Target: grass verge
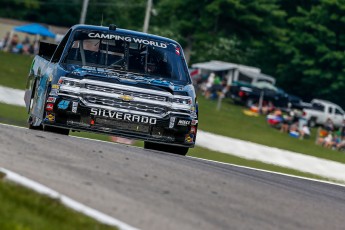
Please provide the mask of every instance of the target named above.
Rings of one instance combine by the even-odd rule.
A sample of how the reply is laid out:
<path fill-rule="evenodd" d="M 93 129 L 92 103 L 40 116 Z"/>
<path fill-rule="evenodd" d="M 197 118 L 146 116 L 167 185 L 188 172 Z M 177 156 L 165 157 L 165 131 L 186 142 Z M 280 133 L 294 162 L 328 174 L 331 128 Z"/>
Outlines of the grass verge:
<path fill-rule="evenodd" d="M 25 89 L 26 83 L 26 81 L 33 58 L 32 56 L 29 56 L 17 54 L 7 53 L 0 51 L 0 85 L 18 89 Z"/>
<path fill-rule="evenodd" d="M 199 96 L 198 100 L 200 105 L 199 118 L 200 129 L 206 131 L 230 137 L 248 141 L 282 149 L 288 150 L 334 161 L 345 163 L 345 154 L 340 152 L 324 148 L 315 144 L 316 132 L 316 128 L 312 129 L 312 134 L 310 139 L 301 140 L 296 138 L 291 137 L 286 133 L 281 133 L 279 130 L 272 128 L 267 124 L 265 116 L 252 117 L 244 115 L 243 111 L 245 108 L 240 106 L 234 105 L 230 99 L 223 100 L 222 106 L 220 111 L 216 111 L 217 102 L 215 101 L 205 99 L 203 96 Z"/>
<path fill-rule="evenodd" d="M 46 196 L 38 194 L 28 189 L 0 179 L 0 225 L 0 229 L 5 230 L 21 229 L 25 230 L 36 229 L 48 229 L 55 230 L 66 229 L 64 230 L 73 229 L 118 229 L 114 227 L 102 224 L 86 216 L 67 208 L 56 199 L 52 199 Z"/>

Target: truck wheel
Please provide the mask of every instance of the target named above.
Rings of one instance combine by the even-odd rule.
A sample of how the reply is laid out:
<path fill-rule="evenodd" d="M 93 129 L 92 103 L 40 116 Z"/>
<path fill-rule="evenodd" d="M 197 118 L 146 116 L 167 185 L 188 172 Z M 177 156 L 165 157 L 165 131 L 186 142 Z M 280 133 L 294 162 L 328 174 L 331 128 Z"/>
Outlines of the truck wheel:
<path fill-rule="evenodd" d="M 35 117 L 34 119 L 31 115 L 29 115 L 28 122 L 28 128 L 32 130 L 41 130 L 43 129 L 42 125 L 36 126 L 34 126 L 35 121 Z"/>
<path fill-rule="evenodd" d="M 315 127 L 316 125 L 316 118 L 314 117 L 312 117 L 308 122 L 309 127 Z"/>
<path fill-rule="evenodd" d="M 245 103 L 248 108 L 252 106 L 254 103 L 253 99 L 247 99 Z"/>
<path fill-rule="evenodd" d="M 28 123 L 28 128 L 34 130 L 41 130 L 43 129 L 42 125 L 37 126 L 33 125 L 37 122 L 36 118 L 37 119 L 36 117 L 31 115 L 32 113 L 33 108 L 34 98 L 32 95 L 35 95 L 36 90 L 36 86 L 37 82 L 36 80 L 33 87 L 33 90 L 31 97 L 29 109 L 29 116 L 27 121 Z"/>
<path fill-rule="evenodd" d="M 65 129 L 51 126 L 44 125 L 43 128 L 44 131 L 51 132 L 63 135 L 69 135 L 69 129 Z"/>
<path fill-rule="evenodd" d="M 161 151 L 167 152 L 179 155 L 181 155 L 185 156 L 187 153 L 189 149 L 188 147 L 184 147 L 169 145 L 155 143 L 149 142 L 144 141 L 144 147 L 145 149 L 149 149 Z"/>

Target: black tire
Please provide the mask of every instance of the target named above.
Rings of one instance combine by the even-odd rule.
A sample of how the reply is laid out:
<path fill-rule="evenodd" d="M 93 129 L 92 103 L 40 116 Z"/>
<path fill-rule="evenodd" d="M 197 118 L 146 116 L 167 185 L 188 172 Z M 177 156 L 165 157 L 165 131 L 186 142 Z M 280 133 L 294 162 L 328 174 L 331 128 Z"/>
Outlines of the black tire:
<path fill-rule="evenodd" d="M 149 149 L 161 151 L 167 152 L 179 155 L 185 156 L 187 153 L 189 149 L 188 147 L 184 147 L 169 145 L 155 143 L 149 142 L 144 141 L 144 147 L 145 149 Z"/>
<path fill-rule="evenodd" d="M 32 116 L 31 113 L 33 109 L 33 104 L 36 92 L 36 88 L 37 82 L 36 80 L 33 87 L 33 91 L 31 97 L 29 109 L 28 114 L 29 112 L 28 122 L 27 120 L 28 124 L 28 128 L 32 130 L 43 130 L 43 126 L 41 124 L 37 126 L 33 125 L 36 123 L 37 123 L 36 120 L 37 118 Z"/>
<path fill-rule="evenodd" d="M 250 108 L 254 103 L 254 100 L 250 98 L 248 98 L 245 103 L 246 107 Z"/>
<path fill-rule="evenodd" d="M 69 135 L 69 131 L 71 130 L 67 129 L 61 128 L 50 126 L 44 125 L 43 128 L 44 131 L 55 133 L 63 135 Z"/>
<path fill-rule="evenodd" d="M 317 118 L 313 117 L 308 121 L 308 126 L 311 127 L 311 128 L 316 127 L 316 119 Z"/>
<path fill-rule="evenodd" d="M 42 125 L 36 126 L 32 125 L 34 124 L 34 120 L 31 115 L 29 115 L 28 122 L 28 128 L 32 130 L 43 130 L 43 129 Z"/>

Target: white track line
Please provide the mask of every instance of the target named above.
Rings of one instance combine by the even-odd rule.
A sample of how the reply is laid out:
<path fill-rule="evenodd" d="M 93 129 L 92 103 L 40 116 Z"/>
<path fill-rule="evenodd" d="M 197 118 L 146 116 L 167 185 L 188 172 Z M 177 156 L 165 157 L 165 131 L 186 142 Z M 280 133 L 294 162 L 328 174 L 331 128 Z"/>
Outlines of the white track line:
<path fill-rule="evenodd" d="M 237 165 L 229 163 L 222 162 L 195 157 L 190 156 L 186 156 L 189 158 L 196 159 L 209 162 L 222 164 L 236 167 L 241 168 L 253 170 L 263 172 L 265 172 L 273 174 L 281 175 L 289 177 L 301 179 L 318 182 L 323 183 L 345 187 L 345 184 L 342 184 L 334 182 L 327 181 L 321 180 L 305 177 L 288 174 L 277 172 L 261 169 L 248 167 L 246 166 Z"/>
<path fill-rule="evenodd" d="M 49 197 L 60 200 L 61 203 L 70 208 L 76 211 L 84 214 L 104 224 L 115 226 L 122 230 L 139 230 L 123 222 L 101 212 L 91 208 L 68 197 L 63 195 L 56 191 L 41 184 L 20 175 L 6 169 L 0 167 L 0 172 L 4 173 L 6 179 L 15 183 L 33 190 L 41 194 L 47 195 Z"/>

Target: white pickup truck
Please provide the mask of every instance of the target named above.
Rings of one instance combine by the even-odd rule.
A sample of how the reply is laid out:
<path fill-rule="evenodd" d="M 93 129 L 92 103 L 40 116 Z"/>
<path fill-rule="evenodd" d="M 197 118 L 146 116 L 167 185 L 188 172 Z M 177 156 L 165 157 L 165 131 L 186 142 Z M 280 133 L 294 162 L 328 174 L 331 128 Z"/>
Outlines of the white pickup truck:
<path fill-rule="evenodd" d="M 311 107 L 309 108 L 305 108 L 303 111 L 303 116 L 308 122 L 309 126 L 313 127 L 317 125 L 323 125 L 325 124 L 327 119 L 330 118 L 333 122 L 335 127 L 339 127 L 343 124 L 342 123 L 345 118 L 345 113 L 341 107 L 331 102 L 324 100 L 317 99 L 313 99 L 311 102 Z"/>

